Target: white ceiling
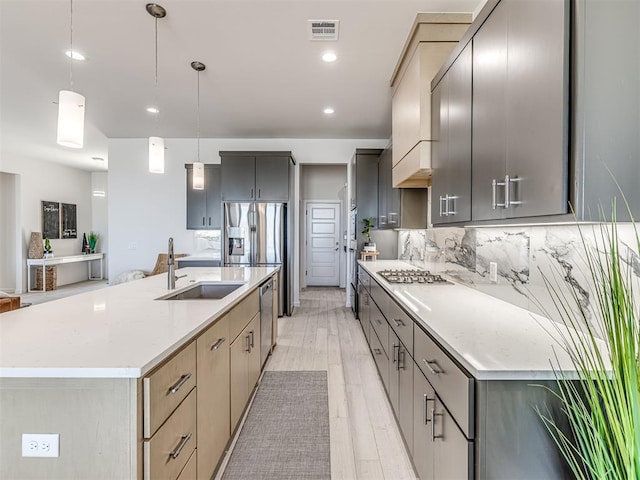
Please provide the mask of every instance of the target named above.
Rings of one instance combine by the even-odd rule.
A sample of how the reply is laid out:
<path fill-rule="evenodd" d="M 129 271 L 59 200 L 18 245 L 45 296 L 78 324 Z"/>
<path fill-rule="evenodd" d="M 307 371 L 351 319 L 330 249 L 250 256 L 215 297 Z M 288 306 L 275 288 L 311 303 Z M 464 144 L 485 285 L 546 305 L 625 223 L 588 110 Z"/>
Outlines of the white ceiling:
<path fill-rule="evenodd" d="M 54 161 L 89 170 L 100 170 L 106 167 L 90 158 L 107 156 L 107 138 L 141 138 L 156 134 L 168 138 L 196 138 L 197 75 L 189 63 L 196 59 L 208 65 L 200 78 L 201 138 L 388 138 L 391 134 L 391 106 L 389 81 L 417 11 L 475 11 L 481 0 L 158 0 L 168 14 L 158 21 L 158 93 L 154 88 L 154 19 L 145 11 L 146 0 L 73 0 L 73 47 L 88 57 L 86 61 L 73 63 L 73 89 L 86 96 L 85 148 L 77 150 L 55 145 L 58 90 L 70 88 L 70 67 L 64 51 L 69 49 L 70 0 L 0 0 L 0 118 L 2 155 L 24 156 Z M 307 23 L 311 19 L 340 20 L 340 33 L 338 42 L 309 41 Z M 322 62 L 321 53 L 333 49 L 339 57 L 333 65 Z M 157 103 L 161 111 L 156 128 L 154 116 L 144 109 Z M 336 113 L 329 117 L 322 113 L 324 106 L 334 106 Z"/>

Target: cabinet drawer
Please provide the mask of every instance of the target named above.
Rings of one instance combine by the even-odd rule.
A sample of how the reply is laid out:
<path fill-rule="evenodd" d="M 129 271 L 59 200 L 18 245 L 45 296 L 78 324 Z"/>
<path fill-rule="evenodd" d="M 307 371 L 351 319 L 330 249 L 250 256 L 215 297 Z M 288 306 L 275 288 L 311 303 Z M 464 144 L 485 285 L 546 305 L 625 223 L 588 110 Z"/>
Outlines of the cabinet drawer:
<path fill-rule="evenodd" d="M 255 290 L 239 304 L 234 307 L 227 315 L 229 316 L 229 331 L 230 343 L 234 341 L 237 337 L 248 324 L 259 310 L 259 295 L 257 290 Z"/>
<path fill-rule="evenodd" d="M 144 437 L 149 439 L 189 393 L 196 384 L 196 342 L 194 341 L 150 375 L 143 379 L 144 409 Z"/>
<path fill-rule="evenodd" d="M 387 350 L 388 346 L 389 333 L 389 327 L 385 318 L 382 314 L 380 310 L 375 304 L 371 302 L 370 309 L 370 322 L 374 331 L 378 338 L 381 343 L 383 349 L 388 357 L 389 353 Z M 371 331 L 370 335 L 372 336 L 375 334 Z"/>
<path fill-rule="evenodd" d="M 196 480 L 197 476 L 197 449 L 193 451 L 193 452 L 187 463 L 180 474 L 177 480 Z"/>
<path fill-rule="evenodd" d="M 373 330 L 370 335 L 370 347 L 376 364 L 384 385 L 386 391 L 389 391 L 389 361 L 381 342 Z"/>
<path fill-rule="evenodd" d="M 370 289 L 370 277 L 366 271 L 361 267 L 359 267 L 358 272 L 358 282 L 361 284 L 368 290 Z"/>
<path fill-rule="evenodd" d="M 414 325 L 414 355 L 415 361 L 455 419 L 464 433 L 469 439 L 474 437 L 474 386 L 473 379 L 460 369 L 453 361 L 418 325 Z"/>
<path fill-rule="evenodd" d="M 196 446 L 196 390 L 194 389 L 150 440 L 144 440 L 144 480 L 168 479 L 172 480 L 176 479 L 185 466 Z"/>
<path fill-rule="evenodd" d="M 402 342 L 411 356 L 414 354 L 413 331 L 413 321 L 393 299 L 389 299 L 388 306 L 388 315 L 387 319 L 390 326 Z"/>
<path fill-rule="evenodd" d="M 371 297 L 378 306 L 383 315 L 387 318 L 388 316 L 388 306 L 390 299 L 389 295 L 387 293 L 376 281 L 372 281 L 370 289 L 371 293 Z"/>

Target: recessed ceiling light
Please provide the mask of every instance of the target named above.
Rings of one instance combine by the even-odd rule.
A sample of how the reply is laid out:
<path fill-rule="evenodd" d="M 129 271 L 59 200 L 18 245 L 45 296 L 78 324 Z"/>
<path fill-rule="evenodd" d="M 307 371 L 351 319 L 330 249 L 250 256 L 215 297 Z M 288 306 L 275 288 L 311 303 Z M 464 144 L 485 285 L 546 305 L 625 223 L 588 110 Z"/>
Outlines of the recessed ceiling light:
<path fill-rule="evenodd" d="M 145 109 L 147 110 L 146 111 L 150 113 L 155 114 L 159 113 L 159 109 L 155 107 L 149 107 Z"/>
<path fill-rule="evenodd" d="M 74 60 L 83 61 L 85 60 L 85 56 L 79 52 L 77 51 L 73 51 L 69 50 L 65 52 L 66 56 L 71 58 Z"/>
<path fill-rule="evenodd" d="M 326 107 L 323 111 L 325 114 L 330 115 L 335 113 L 335 110 L 331 107 Z"/>
<path fill-rule="evenodd" d="M 334 52 L 328 51 L 329 52 L 325 52 L 322 56 L 322 60 L 328 63 L 329 63 L 333 62 L 337 60 L 337 56 Z"/>

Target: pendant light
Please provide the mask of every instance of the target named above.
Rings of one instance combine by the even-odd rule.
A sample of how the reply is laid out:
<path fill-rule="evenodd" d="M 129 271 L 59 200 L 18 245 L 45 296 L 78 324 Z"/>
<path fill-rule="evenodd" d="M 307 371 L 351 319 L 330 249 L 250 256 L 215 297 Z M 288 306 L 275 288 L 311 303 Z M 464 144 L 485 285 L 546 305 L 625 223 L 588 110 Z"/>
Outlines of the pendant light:
<path fill-rule="evenodd" d="M 200 72 L 206 70 L 206 65 L 197 61 L 191 62 L 191 66 L 197 73 L 197 162 L 193 162 L 193 177 L 192 179 L 193 189 L 198 190 L 203 190 L 205 186 L 204 183 L 204 164 L 200 160 Z"/>
<path fill-rule="evenodd" d="M 75 148 L 82 148 L 84 135 L 85 97 L 78 93 L 73 91 L 73 54 L 69 56 L 70 67 L 70 90 L 62 90 L 59 92 L 58 113 L 57 143 L 60 145 Z M 73 0 L 70 0 L 70 51 L 73 52 Z"/>
<path fill-rule="evenodd" d="M 164 139 L 157 136 L 151 136 L 149 139 L 149 172 L 154 173 L 164 173 Z M 156 109 L 158 105 L 158 19 L 166 17 L 166 10 L 160 5 L 154 3 L 150 3 L 145 6 L 147 11 L 155 20 L 155 91 Z M 155 126 L 156 132 L 158 129 L 158 123 L 159 111 L 156 110 L 154 114 L 156 115 Z"/>

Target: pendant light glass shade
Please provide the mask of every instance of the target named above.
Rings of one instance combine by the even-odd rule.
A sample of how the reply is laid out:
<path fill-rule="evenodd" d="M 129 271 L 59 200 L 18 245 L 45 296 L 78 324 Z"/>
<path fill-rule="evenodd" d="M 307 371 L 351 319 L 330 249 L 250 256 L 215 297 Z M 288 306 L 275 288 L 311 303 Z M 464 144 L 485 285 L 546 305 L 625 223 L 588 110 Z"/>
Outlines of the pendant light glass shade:
<path fill-rule="evenodd" d="M 75 148 L 83 148 L 84 128 L 85 104 L 85 97 L 78 93 L 68 90 L 60 90 L 59 95 L 58 124 L 57 137 L 57 143 L 60 145 Z"/>
<path fill-rule="evenodd" d="M 192 184 L 194 190 L 204 190 L 204 163 L 198 162 L 193 162 L 193 180 Z"/>
<path fill-rule="evenodd" d="M 164 139 L 160 137 L 149 137 L 149 172 L 154 173 L 164 173 Z"/>

